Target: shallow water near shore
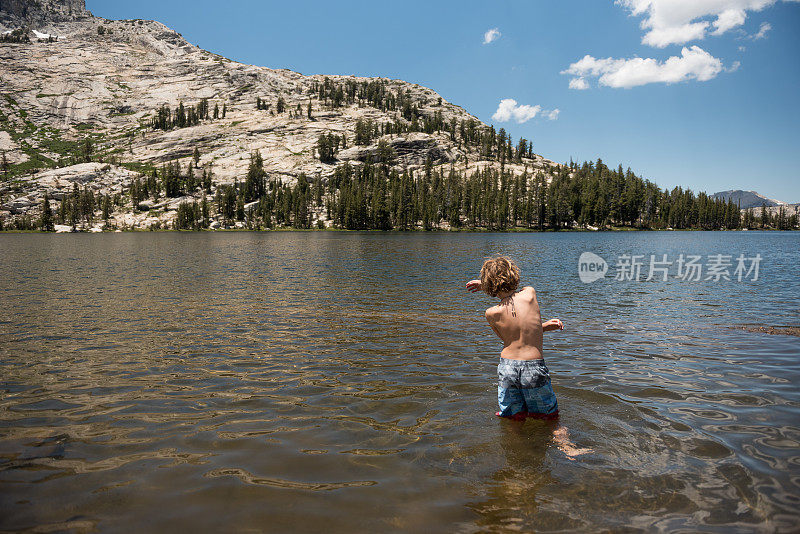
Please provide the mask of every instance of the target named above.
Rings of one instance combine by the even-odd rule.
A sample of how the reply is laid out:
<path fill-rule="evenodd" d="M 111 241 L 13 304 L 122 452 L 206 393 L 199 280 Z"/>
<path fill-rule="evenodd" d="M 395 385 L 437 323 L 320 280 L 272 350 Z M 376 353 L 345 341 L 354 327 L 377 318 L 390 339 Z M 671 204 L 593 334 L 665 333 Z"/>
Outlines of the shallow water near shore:
<path fill-rule="evenodd" d="M 235 531 L 351 532 L 356 531 L 579 531 L 616 530 L 792 532 L 800 528 L 800 337 L 745 331 L 741 326 L 797 326 L 800 322 L 800 233 L 657 232 L 509 234 L 278 232 L 274 233 L 141 233 L 86 235 L 1 235 L 0 245 L 0 530 L 63 529 L 112 532 Z M 525 283 L 536 287 L 544 318 L 560 317 L 566 330 L 545 334 L 545 353 L 565 426 L 576 444 L 594 451 L 571 460 L 556 447 L 551 435 L 557 424 L 532 419 L 522 423 L 496 419 L 496 364 L 501 347 L 482 317 L 489 297 L 467 293 L 463 283 L 476 276 L 484 256 L 505 252 L 519 261 Z M 614 281 L 614 263 L 621 254 L 666 255 L 673 261 L 681 254 L 762 256 L 759 280 Z M 607 278 L 586 285 L 578 279 L 578 257 L 588 250 L 609 261 Z"/>

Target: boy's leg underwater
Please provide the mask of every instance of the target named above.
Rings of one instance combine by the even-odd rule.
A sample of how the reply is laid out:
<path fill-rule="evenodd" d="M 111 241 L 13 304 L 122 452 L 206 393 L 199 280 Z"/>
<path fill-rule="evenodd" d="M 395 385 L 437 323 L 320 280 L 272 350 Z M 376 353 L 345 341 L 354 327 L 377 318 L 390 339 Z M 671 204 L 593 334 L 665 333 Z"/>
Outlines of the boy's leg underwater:
<path fill-rule="evenodd" d="M 594 450 L 590 448 L 578 448 L 575 444 L 570 441 L 567 427 L 557 423 L 556 427 L 553 431 L 553 437 L 557 446 L 570 460 L 574 460 L 574 457 L 580 455 L 590 453 Z"/>

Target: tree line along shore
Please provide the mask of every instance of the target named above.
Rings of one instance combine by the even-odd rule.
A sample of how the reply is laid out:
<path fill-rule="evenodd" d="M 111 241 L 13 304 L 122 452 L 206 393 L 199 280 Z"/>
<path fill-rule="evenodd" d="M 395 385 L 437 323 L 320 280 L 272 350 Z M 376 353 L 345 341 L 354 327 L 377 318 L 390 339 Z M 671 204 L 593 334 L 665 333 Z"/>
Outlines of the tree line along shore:
<path fill-rule="evenodd" d="M 1 231 L 54 231 L 58 224 L 76 230 L 101 224 L 103 230 L 129 229 L 112 223 L 112 214 L 120 210 L 149 211 L 162 200 L 181 198 L 172 224 L 154 224 L 150 230 L 193 230 L 234 228 L 253 230 L 286 229 L 407 230 L 457 230 L 518 231 L 630 229 L 648 230 L 671 229 L 682 230 L 797 229 L 797 214 L 771 213 L 766 208 L 743 210 L 731 203 L 678 187 L 667 191 L 623 168 L 611 169 L 601 162 L 572 163 L 547 170 L 553 173 L 549 182 L 544 172 L 515 174 L 488 166 L 467 174 L 452 166 L 436 167 L 430 162 L 421 171 L 393 169 L 391 148 L 383 145 L 374 161 L 369 159 L 361 165 L 340 164 L 326 182 L 301 174 L 293 185 L 267 175 L 260 153 L 252 153 L 246 177 L 231 184 L 215 184 L 211 171 L 174 161 L 134 178 L 125 193 L 112 195 L 95 194 L 91 187 L 74 184 L 72 192 L 55 201 L 45 195 L 38 217 L 28 215 L 0 222 Z"/>
<path fill-rule="evenodd" d="M 557 165 L 535 156 L 532 143 L 522 137 L 515 146 L 510 135 L 473 119 L 447 121 L 440 111 L 424 115 L 410 97 L 387 89 L 384 81 L 337 83 L 326 78 L 309 91 L 327 108 L 364 104 L 382 110 L 398 111 L 394 121 L 356 120 L 351 144 L 373 148 L 362 162 L 339 161 L 336 154 L 347 146 L 347 135 L 320 133 L 313 152 L 320 161 L 335 165 L 327 179 L 299 174 L 291 184 L 265 171 L 261 153 L 252 152 L 246 175 L 229 183 L 216 183 L 210 165 L 199 166 L 200 154 L 196 147 L 186 164 L 177 159 L 159 167 L 119 161 L 120 153 L 97 154 L 89 137 L 79 144 L 67 163 L 108 161 L 140 171 L 121 192 L 110 194 L 74 184 L 72 191 L 53 201 L 46 193 L 37 213 L 0 218 L 0 230 L 56 230 L 56 226 L 80 229 L 122 230 L 131 229 L 114 214 L 150 212 L 154 217 L 147 229 L 194 230 L 236 228 L 255 230 L 329 228 L 355 230 L 486 230 L 491 231 L 604 229 L 677 230 L 798 229 L 798 214 L 765 209 L 741 210 L 736 204 L 679 187 L 668 191 L 622 167 L 610 168 L 601 161 Z M 443 135 L 466 150 L 464 160 L 447 164 L 428 157 L 426 164 L 412 169 L 398 164 L 398 156 L 387 139 L 411 132 Z M 228 110 L 204 99 L 194 106 L 160 107 L 147 127 L 153 130 L 172 130 L 224 118 Z M 312 105 L 288 107 L 281 96 L 274 104 L 258 97 L 255 111 L 313 117 Z M 9 166 L 3 153 L 3 174 L 8 181 Z M 171 210 L 169 220 L 156 219 L 166 208 Z M 474 159 L 472 169 L 467 165 L 469 156 Z"/>

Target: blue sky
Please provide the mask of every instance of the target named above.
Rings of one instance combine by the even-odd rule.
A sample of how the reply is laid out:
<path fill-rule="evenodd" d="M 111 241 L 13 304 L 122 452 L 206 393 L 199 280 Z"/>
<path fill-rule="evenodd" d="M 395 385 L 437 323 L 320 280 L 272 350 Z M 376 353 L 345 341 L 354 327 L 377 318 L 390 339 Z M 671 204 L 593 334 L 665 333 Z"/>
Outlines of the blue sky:
<path fill-rule="evenodd" d="M 262 2 L 250 0 L 209 1 L 87 0 L 87 8 L 101 17 L 155 19 L 175 29 L 194 44 L 237 61 L 312 74 L 348 74 L 397 78 L 427 86 L 487 123 L 533 141 L 536 152 L 557 161 L 602 159 L 610 166 L 622 165 L 664 187 L 682 186 L 712 192 L 729 189 L 748 189 L 788 202 L 800 202 L 800 108 L 800 2 L 785 0 L 620 0 L 418 1 Z M 514 99 L 505 103 L 506 113 L 497 112 L 503 99 Z"/>

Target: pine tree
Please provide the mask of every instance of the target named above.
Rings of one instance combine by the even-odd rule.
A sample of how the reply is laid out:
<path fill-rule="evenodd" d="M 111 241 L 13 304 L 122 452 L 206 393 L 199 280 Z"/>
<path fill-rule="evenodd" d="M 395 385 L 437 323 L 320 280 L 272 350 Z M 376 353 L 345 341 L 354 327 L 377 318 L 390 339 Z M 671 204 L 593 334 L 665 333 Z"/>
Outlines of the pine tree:
<path fill-rule="evenodd" d="M 308 119 L 312 119 L 312 104 L 310 99 L 307 105 L 307 117 Z"/>
<path fill-rule="evenodd" d="M 227 108 L 227 104 L 223 102 L 222 115 L 223 120 L 226 116 Z"/>
<path fill-rule="evenodd" d="M 42 203 L 42 208 L 40 224 L 41 230 L 47 232 L 51 232 L 55 230 L 54 226 L 52 208 L 51 210 L 49 195 L 45 193 Z"/>
<path fill-rule="evenodd" d="M 332 133 L 324 134 L 324 133 L 319 136 L 317 143 L 317 149 L 320 161 L 327 163 L 335 162 L 335 155 L 338 150 L 339 138 Z"/>
<path fill-rule="evenodd" d="M 236 198 L 236 219 L 239 221 L 243 221 L 245 216 L 244 207 L 244 197 L 243 192 L 239 186 L 238 180 L 237 180 L 234 187 Z"/>
<path fill-rule="evenodd" d="M 396 161 L 397 155 L 393 148 L 385 139 L 381 139 L 378 143 L 376 157 L 376 161 L 381 164 L 384 172 L 388 174 L 388 170 Z"/>
<path fill-rule="evenodd" d="M 210 194 L 212 187 L 212 175 L 211 170 L 204 167 L 202 180 L 203 180 L 202 186 L 205 194 Z"/>
<path fill-rule="evenodd" d="M 178 206 L 175 222 L 175 229 L 180 230 L 198 230 L 199 228 L 200 208 L 196 202 L 181 202 Z"/>
<path fill-rule="evenodd" d="M 66 195 L 63 195 L 60 202 L 58 212 L 58 220 L 61 224 L 65 224 L 68 219 L 69 209 L 68 200 Z"/>
<path fill-rule="evenodd" d="M 222 216 L 226 224 L 233 220 L 236 214 L 236 207 L 237 197 L 235 187 L 228 185 L 218 187 L 217 192 L 218 211 Z"/>
<path fill-rule="evenodd" d="M 188 168 L 186 177 L 184 182 L 185 188 L 185 192 L 189 194 L 193 194 L 197 186 L 196 182 L 195 177 L 194 169 L 192 160 L 190 160 Z"/>
<path fill-rule="evenodd" d="M 244 201 L 249 202 L 257 200 L 266 194 L 266 183 L 265 181 L 266 173 L 263 168 L 263 159 L 258 150 L 250 155 L 250 162 L 244 186 Z"/>
<path fill-rule="evenodd" d="M 186 126 L 187 119 L 186 115 L 186 111 L 182 100 L 176 110 L 175 117 L 175 123 L 178 128 L 182 128 Z"/>
<path fill-rule="evenodd" d="M 75 229 L 79 220 L 80 216 L 80 211 L 79 200 L 80 194 L 77 182 L 73 182 L 73 190 L 69 202 L 69 221 L 71 225 L 73 230 Z"/>
<path fill-rule="evenodd" d="M 111 213 L 111 201 L 109 195 L 105 195 L 103 199 L 102 210 L 102 216 L 105 223 L 107 224 Z"/>
<path fill-rule="evenodd" d="M 90 138 L 86 137 L 81 145 L 81 154 L 85 162 L 91 162 L 91 158 L 93 151 L 93 147 Z"/>
<path fill-rule="evenodd" d="M 8 181 L 9 170 L 10 166 L 6 156 L 6 152 L 4 150 L 2 153 L 2 157 L 0 163 L 0 167 L 2 170 L 4 177 L 5 181 Z"/>
<path fill-rule="evenodd" d="M 80 198 L 81 208 L 81 213 L 87 223 L 91 223 L 94 218 L 94 211 L 96 204 L 93 191 L 87 185 L 83 191 Z"/>
<path fill-rule="evenodd" d="M 210 221 L 210 208 L 207 199 L 204 194 L 201 205 L 202 225 L 203 228 L 208 228 Z"/>

